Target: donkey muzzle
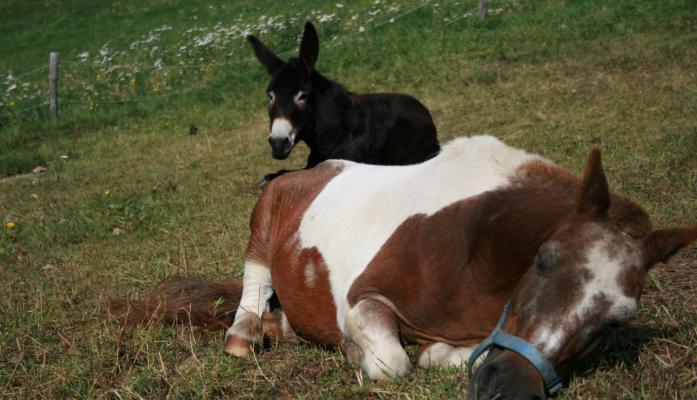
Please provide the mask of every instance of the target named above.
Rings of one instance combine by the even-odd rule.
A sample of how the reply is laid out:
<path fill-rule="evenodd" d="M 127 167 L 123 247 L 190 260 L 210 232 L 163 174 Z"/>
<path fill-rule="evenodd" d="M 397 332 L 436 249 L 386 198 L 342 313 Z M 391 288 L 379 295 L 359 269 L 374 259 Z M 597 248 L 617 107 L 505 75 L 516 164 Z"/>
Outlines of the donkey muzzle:
<path fill-rule="evenodd" d="M 282 160 L 287 158 L 291 152 L 293 145 L 292 141 L 287 137 L 269 137 L 268 141 L 270 145 L 271 149 L 272 155 L 275 159 Z"/>

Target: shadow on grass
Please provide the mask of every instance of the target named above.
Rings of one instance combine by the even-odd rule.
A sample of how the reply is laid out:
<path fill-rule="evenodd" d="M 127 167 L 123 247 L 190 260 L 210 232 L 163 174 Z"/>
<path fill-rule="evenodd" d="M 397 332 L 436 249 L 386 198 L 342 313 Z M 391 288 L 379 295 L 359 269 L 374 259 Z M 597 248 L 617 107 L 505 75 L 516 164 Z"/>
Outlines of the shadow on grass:
<path fill-rule="evenodd" d="M 630 325 L 606 331 L 603 338 L 597 348 L 586 358 L 580 361 L 572 370 L 571 376 L 576 378 L 589 376 L 599 369 L 609 369 L 619 365 L 631 370 L 635 364 L 640 363 L 639 356 L 646 351 L 646 347 L 652 343 L 658 338 L 669 338 L 678 330 L 670 327 L 655 327 L 643 325 Z"/>

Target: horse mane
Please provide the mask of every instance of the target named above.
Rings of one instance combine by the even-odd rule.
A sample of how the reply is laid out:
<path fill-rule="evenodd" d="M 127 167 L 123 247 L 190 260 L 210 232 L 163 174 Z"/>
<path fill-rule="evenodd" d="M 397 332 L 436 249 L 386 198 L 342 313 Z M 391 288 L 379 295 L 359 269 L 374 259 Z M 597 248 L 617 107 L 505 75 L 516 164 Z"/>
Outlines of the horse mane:
<path fill-rule="evenodd" d="M 527 184 L 557 194 L 559 199 L 563 198 L 571 200 L 575 200 L 576 191 L 582 183 L 581 177 L 547 160 L 536 160 L 524 164 L 519 169 L 514 179 L 514 185 Z M 643 208 L 625 196 L 615 193 L 611 193 L 611 200 L 607 215 L 608 219 L 613 222 L 615 227 L 634 237 L 643 237 L 649 234 L 652 229 L 649 216 Z"/>

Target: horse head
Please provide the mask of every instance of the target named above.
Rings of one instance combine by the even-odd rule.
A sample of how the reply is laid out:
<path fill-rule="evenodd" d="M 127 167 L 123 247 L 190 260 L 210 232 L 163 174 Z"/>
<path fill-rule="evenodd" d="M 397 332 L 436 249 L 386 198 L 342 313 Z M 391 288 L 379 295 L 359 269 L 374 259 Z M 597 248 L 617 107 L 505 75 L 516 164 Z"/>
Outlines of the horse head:
<path fill-rule="evenodd" d="M 268 139 L 274 159 L 286 159 L 300 138 L 300 134 L 310 118 L 312 108 L 313 86 L 310 78 L 318 56 L 319 48 L 318 36 L 313 25 L 308 22 L 305 27 L 298 58 L 292 58 L 287 62 L 283 61 L 255 37 L 250 35 L 247 39 L 251 45 L 258 60 L 264 65 L 271 77 L 270 81 L 266 89 L 269 100 L 268 109 L 270 121 L 270 133 Z"/>
<path fill-rule="evenodd" d="M 489 352 L 470 380 L 470 398 L 543 399 L 560 387 L 560 379 L 567 378 L 574 363 L 592 351 L 607 328 L 627 323 L 636 315 L 646 273 L 656 263 L 664 261 L 671 255 L 697 238 L 697 225 L 685 228 L 653 230 L 648 216 L 642 208 L 625 198 L 610 193 L 601 162 L 600 151 L 596 148 L 588 158 L 581 183 L 576 194 L 575 208 L 548 240 L 540 246 L 534 261 L 519 283 L 498 325 L 506 340 L 486 340 Z"/>

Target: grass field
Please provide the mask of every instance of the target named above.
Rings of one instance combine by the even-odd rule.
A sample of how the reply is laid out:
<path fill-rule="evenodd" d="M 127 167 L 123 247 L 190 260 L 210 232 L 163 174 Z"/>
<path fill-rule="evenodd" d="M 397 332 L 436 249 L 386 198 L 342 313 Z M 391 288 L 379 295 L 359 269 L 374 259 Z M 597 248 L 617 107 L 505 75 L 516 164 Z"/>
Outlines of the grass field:
<path fill-rule="evenodd" d="M 41 164 L 49 169 L 45 174 L 0 182 L 0 398 L 273 397 L 332 398 L 359 397 L 450 398 L 463 395 L 467 382 L 464 370 L 418 371 L 395 383 L 371 383 L 348 365 L 340 353 L 307 345 L 278 347 L 250 361 L 222 357 L 222 334 L 161 327 L 122 331 L 105 310 L 105 300 L 120 295 L 134 296 L 168 276 L 182 274 L 221 279 L 239 277 L 248 233 L 247 220 L 259 191 L 256 184 L 264 174 L 285 167 L 301 167 L 308 152 L 300 145 L 286 163 L 272 160 L 266 145 L 265 73 L 243 41 L 244 32 L 255 33 L 286 57 L 295 47 L 305 18 L 317 23 L 321 43 L 318 69 L 356 91 L 397 91 L 411 93 L 430 107 L 443 142 L 460 135 L 489 133 L 579 172 L 591 147 L 601 145 L 610 186 L 646 207 L 657 227 L 697 223 L 697 3 L 692 0 L 578 1 L 490 1 L 493 15 L 482 25 L 470 14 L 474 1 L 344 1 L 327 3 L 316 1 L 109 1 L 63 0 L 54 2 L 6 0 L 0 4 L 0 177 L 26 172 Z M 649 274 L 639 318 L 629 326 L 612 332 L 561 393 L 561 398 L 697 399 L 697 246 L 693 245 Z M 49 51 L 61 52 L 61 121 L 47 123 L 44 107 L 17 112 L 46 102 L 46 71 L 31 72 L 46 65 Z M 187 134 L 192 123 L 200 128 L 197 136 Z"/>

